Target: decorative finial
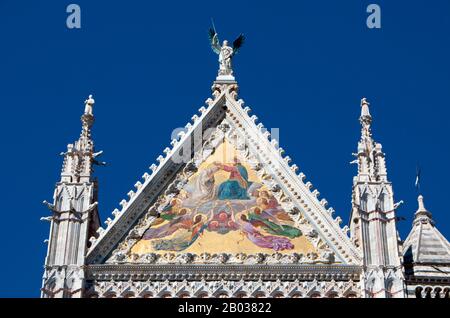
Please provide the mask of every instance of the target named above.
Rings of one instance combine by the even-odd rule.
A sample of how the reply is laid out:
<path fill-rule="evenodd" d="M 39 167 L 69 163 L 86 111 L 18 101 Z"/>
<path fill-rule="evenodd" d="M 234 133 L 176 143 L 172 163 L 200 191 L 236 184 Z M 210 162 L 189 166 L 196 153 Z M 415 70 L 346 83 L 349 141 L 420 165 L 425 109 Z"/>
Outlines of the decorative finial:
<path fill-rule="evenodd" d="M 233 42 L 233 47 L 229 47 L 227 39 L 223 41 L 222 45 L 218 44 L 220 43 L 216 30 L 213 24 L 213 27 L 209 29 L 209 38 L 212 50 L 219 55 L 219 66 L 220 64 L 217 80 L 229 80 L 234 81 L 232 66 L 232 59 L 242 46 L 245 40 L 244 34 L 240 34 Z"/>
<path fill-rule="evenodd" d="M 91 93 L 88 98 L 85 102 L 85 110 L 84 114 L 93 116 L 93 106 L 95 103 L 95 99 L 94 101 L 93 97 Z"/>
<path fill-rule="evenodd" d="M 418 198 L 418 211 L 427 211 L 424 204 L 424 199 L 422 195 L 419 195 Z"/>
<path fill-rule="evenodd" d="M 371 117 L 369 109 L 370 104 L 367 100 L 365 97 L 361 99 L 361 117 Z"/>
<path fill-rule="evenodd" d="M 432 219 L 432 215 L 425 207 L 424 203 L 424 199 L 422 195 L 419 195 L 418 198 L 418 209 L 415 214 L 415 220 L 414 218 L 415 223 L 417 221 L 423 223 L 429 222 L 434 225 L 434 221 Z"/>

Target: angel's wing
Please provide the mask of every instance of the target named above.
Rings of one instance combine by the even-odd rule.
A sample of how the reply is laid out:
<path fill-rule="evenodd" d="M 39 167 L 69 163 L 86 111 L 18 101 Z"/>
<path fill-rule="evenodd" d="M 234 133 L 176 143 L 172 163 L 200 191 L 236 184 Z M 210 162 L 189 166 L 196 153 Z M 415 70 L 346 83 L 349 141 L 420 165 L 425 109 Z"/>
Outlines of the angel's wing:
<path fill-rule="evenodd" d="M 245 38 L 243 34 L 240 34 L 239 37 L 234 40 L 233 45 L 233 54 L 237 54 L 239 50 L 242 46 L 244 44 Z"/>
<path fill-rule="evenodd" d="M 220 54 L 221 47 L 220 47 L 218 35 L 212 28 L 210 28 L 208 33 L 211 46 L 212 50 L 217 54 Z"/>

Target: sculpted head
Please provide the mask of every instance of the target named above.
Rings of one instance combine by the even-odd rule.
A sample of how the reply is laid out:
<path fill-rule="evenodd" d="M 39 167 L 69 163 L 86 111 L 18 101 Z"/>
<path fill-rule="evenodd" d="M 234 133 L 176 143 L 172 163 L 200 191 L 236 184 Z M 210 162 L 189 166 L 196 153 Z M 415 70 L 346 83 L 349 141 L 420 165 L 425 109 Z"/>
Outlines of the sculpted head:
<path fill-rule="evenodd" d="M 226 40 L 223 41 L 223 46 L 228 46 L 228 41 Z"/>

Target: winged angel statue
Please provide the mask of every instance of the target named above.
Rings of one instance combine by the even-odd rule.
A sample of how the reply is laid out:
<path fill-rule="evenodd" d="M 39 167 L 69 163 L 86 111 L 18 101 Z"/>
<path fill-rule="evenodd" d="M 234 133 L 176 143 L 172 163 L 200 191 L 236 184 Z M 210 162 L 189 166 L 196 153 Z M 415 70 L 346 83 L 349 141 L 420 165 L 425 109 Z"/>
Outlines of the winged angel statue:
<path fill-rule="evenodd" d="M 239 50 L 242 46 L 244 42 L 245 38 L 243 34 L 241 34 L 235 39 L 233 43 L 233 47 L 230 47 L 227 40 L 224 40 L 222 46 L 219 44 L 219 40 L 218 35 L 214 28 L 209 28 L 209 37 L 212 49 L 215 53 L 219 55 L 219 59 L 220 67 L 218 75 L 221 76 L 232 76 L 233 74 L 232 65 L 231 61 L 234 55 L 238 53 Z"/>

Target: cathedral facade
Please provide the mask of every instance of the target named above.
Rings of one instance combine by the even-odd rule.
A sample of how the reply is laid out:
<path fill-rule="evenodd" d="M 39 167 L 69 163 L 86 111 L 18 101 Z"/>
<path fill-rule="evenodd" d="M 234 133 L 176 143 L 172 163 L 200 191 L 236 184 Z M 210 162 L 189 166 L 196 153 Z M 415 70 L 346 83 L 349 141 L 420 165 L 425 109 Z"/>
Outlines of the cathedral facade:
<path fill-rule="evenodd" d="M 215 50 L 219 55 L 220 71 L 212 86 L 212 94 L 199 111 L 142 176 L 102 227 L 98 211 L 98 181 L 93 175 L 93 165 L 100 164 L 91 134 L 94 118 L 94 100 L 91 95 L 85 102 L 81 135 L 75 143 L 67 145 L 60 180 L 56 185 L 52 204 L 44 201 L 51 215 L 42 219 L 51 222 L 41 295 L 46 298 L 113 297 L 282 297 L 410 298 L 450 298 L 450 244 L 437 229 L 430 212 L 426 210 L 422 195 L 418 199 L 418 207 L 410 234 L 403 242 L 398 235 L 393 186 L 389 180 L 382 146 L 372 136 L 370 106 L 366 98 L 361 101 L 361 137 L 354 155 L 358 168 L 353 181 L 351 222 L 343 227 L 341 219 L 291 160 L 270 133 L 238 96 L 238 86 L 231 69 L 232 52 L 225 42 L 222 47 L 214 40 Z"/>

